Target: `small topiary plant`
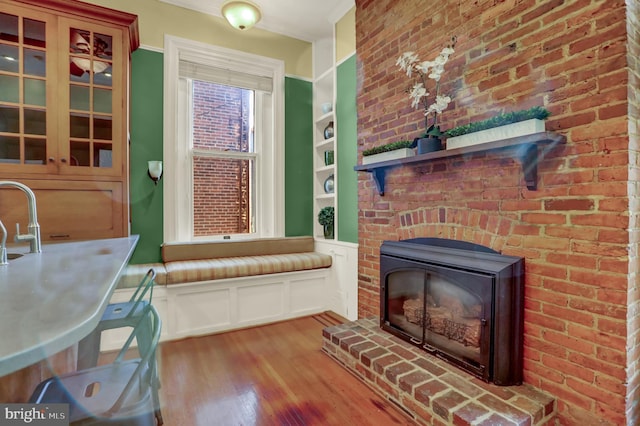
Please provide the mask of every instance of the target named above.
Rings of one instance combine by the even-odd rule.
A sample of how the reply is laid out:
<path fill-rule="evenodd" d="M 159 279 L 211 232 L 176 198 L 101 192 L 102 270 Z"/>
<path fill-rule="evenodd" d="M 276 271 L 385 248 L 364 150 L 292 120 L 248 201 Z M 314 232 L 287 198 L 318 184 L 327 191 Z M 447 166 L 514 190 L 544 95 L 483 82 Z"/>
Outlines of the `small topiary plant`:
<path fill-rule="evenodd" d="M 414 142 L 406 140 L 401 140 L 403 141 L 398 141 L 383 145 L 371 148 L 363 151 L 363 156 L 368 156 L 381 153 L 386 152 L 392 151 L 405 148 L 411 148 L 415 147 Z"/>
<path fill-rule="evenodd" d="M 512 112 L 503 113 L 489 119 L 456 127 L 445 132 L 446 137 L 453 137 L 501 126 L 531 119 L 537 119 L 544 120 L 551 114 L 548 110 L 539 106 L 537 106 L 530 109 Z"/>
<path fill-rule="evenodd" d="M 320 225 L 326 226 L 333 225 L 334 223 L 334 207 L 332 206 L 328 206 L 321 209 L 318 214 L 318 221 Z"/>

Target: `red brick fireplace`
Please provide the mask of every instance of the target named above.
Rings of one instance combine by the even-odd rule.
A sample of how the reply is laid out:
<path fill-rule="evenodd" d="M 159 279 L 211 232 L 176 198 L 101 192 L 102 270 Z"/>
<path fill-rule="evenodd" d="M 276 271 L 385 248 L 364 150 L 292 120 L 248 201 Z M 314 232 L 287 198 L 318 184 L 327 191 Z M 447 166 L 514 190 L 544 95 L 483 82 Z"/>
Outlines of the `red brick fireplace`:
<path fill-rule="evenodd" d="M 419 0 L 356 0 L 356 31 L 359 66 L 358 151 L 382 144 L 419 136 L 424 121 L 420 111 L 413 109 L 404 90 L 410 81 L 394 64 L 403 52 L 414 51 L 423 59 L 432 59 L 455 34 L 458 42 L 443 75 L 441 91 L 454 99 L 439 121 L 443 129 L 490 117 L 498 112 L 519 110 L 538 105 L 546 107 L 552 114 L 545 127 L 566 137 L 566 142 L 551 149 L 538 164 L 537 190 L 527 190 L 519 162 L 501 152 L 487 152 L 401 166 L 387 171 L 384 195 L 379 194 L 369 173 L 359 173 L 359 318 L 380 315 L 379 250 L 383 241 L 427 237 L 445 238 L 481 244 L 503 254 L 525 258 L 524 382 L 556 398 L 559 424 L 640 424 L 640 348 L 640 292 L 638 288 L 638 148 L 640 93 L 640 7 L 636 0 L 444 0 L 433 3 Z"/>

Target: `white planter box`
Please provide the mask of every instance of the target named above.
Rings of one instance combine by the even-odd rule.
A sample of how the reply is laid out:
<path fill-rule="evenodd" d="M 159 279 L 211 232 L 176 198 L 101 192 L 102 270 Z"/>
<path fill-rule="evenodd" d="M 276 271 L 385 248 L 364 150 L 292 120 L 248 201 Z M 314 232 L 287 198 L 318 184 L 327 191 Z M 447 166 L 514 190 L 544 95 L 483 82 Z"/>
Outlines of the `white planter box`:
<path fill-rule="evenodd" d="M 446 145 L 447 150 L 464 147 L 500 140 L 521 136 L 543 132 L 545 131 L 545 124 L 544 120 L 536 119 L 532 119 L 480 131 L 455 137 L 447 138 Z"/>
<path fill-rule="evenodd" d="M 404 148 L 395 150 L 367 156 L 363 156 L 362 164 L 364 165 L 374 163 L 391 160 L 395 159 L 404 158 L 415 156 L 414 149 Z"/>

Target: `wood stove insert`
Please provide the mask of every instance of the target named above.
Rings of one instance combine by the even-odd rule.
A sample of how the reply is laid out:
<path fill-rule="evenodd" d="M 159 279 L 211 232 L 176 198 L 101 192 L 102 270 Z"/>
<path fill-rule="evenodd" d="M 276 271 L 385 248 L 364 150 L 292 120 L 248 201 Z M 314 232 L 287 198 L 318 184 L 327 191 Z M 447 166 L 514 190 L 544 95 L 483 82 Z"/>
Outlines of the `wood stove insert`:
<path fill-rule="evenodd" d="M 522 383 L 522 359 L 524 292 L 524 261 L 521 257 L 506 256 L 484 246 L 461 241 L 436 238 L 417 238 L 399 241 L 384 241 L 381 247 L 380 259 L 381 307 L 380 324 L 383 329 L 451 363 L 488 382 L 500 385 L 516 385 Z"/>

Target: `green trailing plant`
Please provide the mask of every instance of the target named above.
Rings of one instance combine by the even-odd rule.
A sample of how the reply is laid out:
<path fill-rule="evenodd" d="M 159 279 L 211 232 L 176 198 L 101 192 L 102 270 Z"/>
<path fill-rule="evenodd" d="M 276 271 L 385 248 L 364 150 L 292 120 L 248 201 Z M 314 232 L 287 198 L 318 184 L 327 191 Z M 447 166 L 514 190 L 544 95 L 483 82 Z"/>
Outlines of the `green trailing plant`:
<path fill-rule="evenodd" d="M 334 207 L 332 206 L 328 206 L 321 209 L 318 214 L 318 223 L 324 226 L 330 226 L 334 224 Z"/>
<path fill-rule="evenodd" d="M 415 147 L 414 142 L 406 140 L 401 140 L 403 141 L 398 141 L 383 145 L 371 148 L 363 151 L 363 156 L 368 156 L 381 153 L 386 152 L 392 151 L 405 148 L 411 148 Z"/>
<path fill-rule="evenodd" d="M 526 120 L 533 119 L 545 120 L 550 114 L 548 110 L 539 106 L 537 106 L 530 109 L 512 112 L 503 113 L 483 121 L 476 122 L 456 127 L 445 132 L 446 137 L 453 137 L 476 132 Z"/>

